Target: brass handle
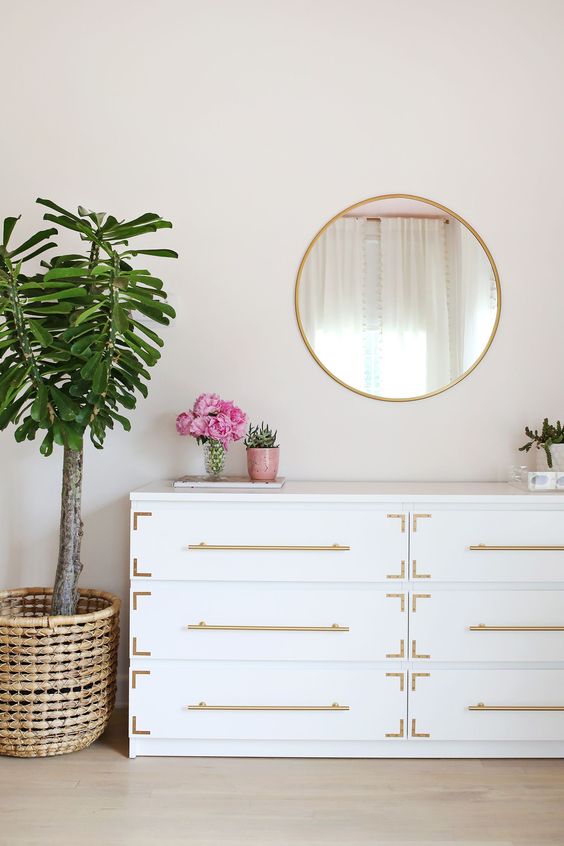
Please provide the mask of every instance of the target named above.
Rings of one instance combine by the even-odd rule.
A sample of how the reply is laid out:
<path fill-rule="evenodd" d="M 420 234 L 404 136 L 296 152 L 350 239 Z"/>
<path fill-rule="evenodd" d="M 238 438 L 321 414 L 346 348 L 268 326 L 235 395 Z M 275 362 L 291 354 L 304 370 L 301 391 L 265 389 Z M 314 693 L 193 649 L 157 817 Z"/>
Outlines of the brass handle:
<path fill-rule="evenodd" d="M 337 544 L 329 545 L 213 545 L 202 542 L 199 544 L 192 544 L 188 545 L 188 550 L 195 551 L 215 551 L 219 550 L 230 551 L 350 551 L 350 546 Z"/>
<path fill-rule="evenodd" d="M 209 705 L 205 702 L 201 702 L 196 705 L 188 705 L 187 709 L 192 710 L 235 711 L 346 711 L 350 710 L 350 706 L 344 706 L 334 702 L 330 705 L 301 706 L 277 705 Z"/>
<path fill-rule="evenodd" d="M 471 551 L 564 551 L 564 545 L 513 545 L 491 545 L 480 544 L 468 546 Z"/>
<path fill-rule="evenodd" d="M 564 631 L 564 626 L 488 626 L 484 624 L 477 625 L 468 627 L 470 631 L 477 631 L 522 632 L 553 632 Z"/>
<path fill-rule="evenodd" d="M 468 706 L 468 710 L 473 711 L 564 711 L 564 706 L 518 706 L 514 705 L 504 706 L 496 706 L 486 705 L 483 703 L 479 703 L 476 705 L 472 705 Z"/>
<path fill-rule="evenodd" d="M 208 630 L 235 631 L 272 631 L 295 632 L 349 632 L 349 626 L 341 626 L 335 623 L 330 626 L 263 626 L 241 625 L 211 625 L 202 621 L 197 624 L 189 624 L 186 629 L 203 631 Z"/>

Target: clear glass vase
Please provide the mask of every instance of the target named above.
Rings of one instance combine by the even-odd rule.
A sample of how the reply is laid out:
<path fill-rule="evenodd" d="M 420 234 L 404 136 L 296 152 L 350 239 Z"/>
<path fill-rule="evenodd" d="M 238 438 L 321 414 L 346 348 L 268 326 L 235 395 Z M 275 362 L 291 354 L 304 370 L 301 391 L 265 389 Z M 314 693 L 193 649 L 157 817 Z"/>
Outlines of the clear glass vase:
<path fill-rule="evenodd" d="M 216 440 L 209 440 L 203 445 L 204 453 L 204 458 L 205 472 L 209 477 L 216 478 L 220 477 L 223 473 L 225 462 L 226 452 L 225 448 L 221 442 Z"/>

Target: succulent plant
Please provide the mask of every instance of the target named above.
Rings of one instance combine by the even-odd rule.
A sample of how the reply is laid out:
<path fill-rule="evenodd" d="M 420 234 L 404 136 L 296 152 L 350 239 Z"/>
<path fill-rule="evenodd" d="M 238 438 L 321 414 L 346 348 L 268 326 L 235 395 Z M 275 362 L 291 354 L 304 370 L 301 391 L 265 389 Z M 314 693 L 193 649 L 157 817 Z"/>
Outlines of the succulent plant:
<path fill-rule="evenodd" d="M 525 434 L 531 440 L 518 449 L 522 451 L 528 452 L 534 444 L 539 449 L 544 449 L 547 459 L 548 467 L 552 468 L 553 464 L 550 446 L 564 443 L 564 428 L 559 420 L 555 425 L 549 424 L 548 418 L 544 418 L 541 431 L 536 430 L 532 431 L 529 427 L 525 427 Z"/>
<path fill-rule="evenodd" d="M 260 429 L 258 425 L 254 426 L 250 424 L 244 443 L 247 449 L 256 448 L 262 449 L 267 448 L 277 448 L 278 444 L 276 443 L 277 431 L 273 433 L 269 426 L 261 422 Z"/>

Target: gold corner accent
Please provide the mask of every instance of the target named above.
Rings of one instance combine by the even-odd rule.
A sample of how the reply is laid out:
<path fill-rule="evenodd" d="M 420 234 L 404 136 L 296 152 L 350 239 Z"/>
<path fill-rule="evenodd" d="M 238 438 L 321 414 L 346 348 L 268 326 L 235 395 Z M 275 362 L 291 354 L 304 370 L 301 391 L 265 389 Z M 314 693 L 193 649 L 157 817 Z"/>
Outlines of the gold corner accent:
<path fill-rule="evenodd" d="M 406 527 L 406 515 L 403 513 L 389 513 L 386 515 L 388 519 L 400 519 L 400 529 L 401 533 L 405 533 Z"/>
<path fill-rule="evenodd" d="M 414 614 L 417 610 L 417 600 L 425 598 L 431 598 L 431 594 L 427 593 L 423 594 L 424 593 L 412 593 L 412 611 Z"/>
<path fill-rule="evenodd" d="M 400 719 L 399 724 L 399 730 L 396 734 L 391 732 L 385 734 L 385 737 L 390 738 L 403 738 L 404 736 L 404 719 Z"/>
<path fill-rule="evenodd" d="M 132 594 L 132 607 L 134 611 L 138 610 L 138 596 L 150 596 L 152 595 L 151 591 L 134 591 Z"/>
<path fill-rule="evenodd" d="M 400 692 L 403 692 L 405 688 L 405 672 L 387 672 L 386 677 L 399 678 L 399 688 Z"/>
<path fill-rule="evenodd" d="M 413 519 L 412 523 L 413 527 L 413 533 L 417 532 L 417 522 L 419 519 L 430 518 L 433 516 L 429 513 L 414 513 L 413 515 Z"/>
<path fill-rule="evenodd" d="M 150 675 L 152 671 L 148 670 L 141 670 L 133 669 L 131 672 L 131 685 L 132 689 L 137 689 L 137 676 L 142 675 Z"/>
<path fill-rule="evenodd" d="M 138 530 L 138 518 L 143 517 L 150 517 L 152 516 L 152 512 L 133 512 L 133 530 L 136 531 Z"/>
<path fill-rule="evenodd" d="M 405 593 L 387 593 L 386 598 L 400 598 L 400 612 L 403 613 L 405 612 Z"/>
<path fill-rule="evenodd" d="M 400 573 L 398 574 L 387 574 L 386 578 L 390 580 L 404 580 L 406 576 L 406 562 L 402 558 L 401 562 Z"/>
<path fill-rule="evenodd" d="M 132 655 L 140 657 L 151 657 L 151 651 L 142 651 L 138 649 L 137 637 L 132 637 Z"/>
<path fill-rule="evenodd" d="M 430 733 L 417 732 L 416 722 L 416 718 L 412 718 L 411 725 L 411 736 L 415 738 L 430 738 Z"/>
<path fill-rule="evenodd" d="M 138 569 L 138 560 L 135 556 L 133 559 L 133 577 L 148 578 L 152 577 L 152 572 L 140 572 Z"/>
<path fill-rule="evenodd" d="M 430 659 L 430 654 L 417 654 L 416 640 L 412 640 L 412 655 L 411 657 L 415 659 Z"/>
<path fill-rule="evenodd" d="M 403 638 L 400 641 L 399 653 L 390 653 L 386 654 L 386 658 L 399 659 L 405 659 L 405 642 Z"/>
<path fill-rule="evenodd" d="M 427 573 L 417 573 L 417 563 L 416 559 L 412 559 L 412 575 L 413 579 L 431 579 L 431 574 Z"/>
<path fill-rule="evenodd" d="M 131 731 L 132 735 L 149 735 L 152 733 L 148 730 L 141 730 L 137 729 L 137 717 L 133 715 L 132 718 L 132 724 Z"/>
<path fill-rule="evenodd" d="M 415 672 L 411 674 L 411 689 L 414 693 L 416 690 L 416 684 L 417 678 L 430 677 L 431 674 L 427 672 Z"/>

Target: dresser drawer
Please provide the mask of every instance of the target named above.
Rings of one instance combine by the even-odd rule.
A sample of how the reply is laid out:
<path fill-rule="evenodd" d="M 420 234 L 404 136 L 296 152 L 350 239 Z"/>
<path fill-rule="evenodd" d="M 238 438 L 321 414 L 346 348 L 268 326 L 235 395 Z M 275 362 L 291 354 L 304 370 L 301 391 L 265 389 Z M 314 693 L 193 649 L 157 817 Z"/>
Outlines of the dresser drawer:
<path fill-rule="evenodd" d="M 388 676 L 385 671 L 345 665 L 337 669 L 326 669 L 306 664 L 268 664 L 248 662 L 183 662 L 160 661 L 133 665 L 130 704 L 130 731 L 132 735 L 139 733 L 155 738 L 276 739 L 311 740 L 382 739 L 387 736 L 404 734 L 406 722 L 406 685 L 404 675 Z"/>
<path fill-rule="evenodd" d="M 564 670 L 535 669 L 515 670 L 509 669 L 481 670 L 433 670 L 423 676 L 412 674 L 410 686 L 410 737 L 437 740 L 461 740 L 482 741 L 511 740 L 547 740 L 556 741 L 564 739 Z"/>
<path fill-rule="evenodd" d="M 133 588 L 131 614 L 131 632 L 136 651 L 151 651 L 151 658 L 200 659 L 374 661 L 391 660 L 386 656 L 406 654 L 407 636 L 406 593 L 383 591 L 367 586 L 272 583 L 191 583 L 154 581 L 149 585 L 136 583 Z"/>
<path fill-rule="evenodd" d="M 564 591 L 534 590 L 445 591 L 432 589 L 424 593 L 413 593 L 410 598 L 410 625 L 411 657 L 441 661 L 562 661 L 564 657 Z"/>
<path fill-rule="evenodd" d="M 413 516 L 411 541 L 412 575 L 418 580 L 469 582 L 538 581 L 564 581 L 564 511 L 505 511 L 493 510 L 462 511 L 434 510 L 421 517 Z"/>
<path fill-rule="evenodd" d="M 402 575 L 402 563 L 407 557 L 406 515 L 388 516 L 389 512 L 376 507 L 321 506 L 297 503 L 284 505 L 264 503 L 242 504 L 217 502 L 212 507 L 195 503 L 154 507 L 150 502 L 142 512 L 134 506 L 131 529 L 132 576 L 151 574 L 151 578 L 177 580 L 270 581 L 389 581 Z"/>

